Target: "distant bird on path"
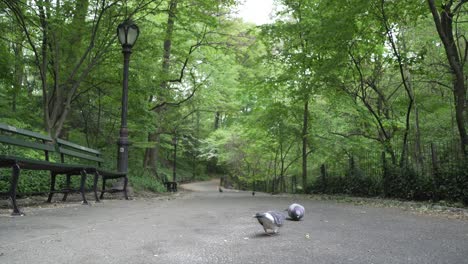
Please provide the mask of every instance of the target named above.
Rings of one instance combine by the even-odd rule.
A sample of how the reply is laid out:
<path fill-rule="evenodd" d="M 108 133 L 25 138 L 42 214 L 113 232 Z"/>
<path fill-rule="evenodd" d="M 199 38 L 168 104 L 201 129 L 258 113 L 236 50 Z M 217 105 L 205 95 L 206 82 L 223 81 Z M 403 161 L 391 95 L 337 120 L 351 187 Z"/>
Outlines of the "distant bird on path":
<path fill-rule="evenodd" d="M 303 217 L 305 213 L 305 209 L 302 205 L 295 203 L 291 204 L 287 209 L 289 217 L 293 220 L 298 221 Z"/>
<path fill-rule="evenodd" d="M 264 231 L 268 234 L 268 230 L 272 230 L 274 234 L 278 233 L 279 229 L 284 223 L 285 219 L 285 215 L 279 212 L 275 211 L 269 211 L 262 213 L 258 213 L 254 216 L 263 227 Z"/>
<path fill-rule="evenodd" d="M 220 186 L 219 188 L 219 192 L 223 192 L 222 188 Z"/>

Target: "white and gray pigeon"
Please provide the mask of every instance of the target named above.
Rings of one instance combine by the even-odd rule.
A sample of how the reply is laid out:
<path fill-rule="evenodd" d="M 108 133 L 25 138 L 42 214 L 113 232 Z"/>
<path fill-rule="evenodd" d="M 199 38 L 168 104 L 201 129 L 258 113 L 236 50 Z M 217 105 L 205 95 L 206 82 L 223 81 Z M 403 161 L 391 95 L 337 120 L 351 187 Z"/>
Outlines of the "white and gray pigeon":
<path fill-rule="evenodd" d="M 289 217 L 293 220 L 298 221 L 303 217 L 305 213 L 305 209 L 302 205 L 295 203 L 291 204 L 287 209 Z"/>
<path fill-rule="evenodd" d="M 274 211 L 269 211 L 262 213 L 258 213 L 254 216 L 263 227 L 264 231 L 268 234 L 268 230 L 271 230 L 274 234 L 278 233 L 279 229 L 284 223 L 285 219 L 285 215 L 280 212 Z"/>

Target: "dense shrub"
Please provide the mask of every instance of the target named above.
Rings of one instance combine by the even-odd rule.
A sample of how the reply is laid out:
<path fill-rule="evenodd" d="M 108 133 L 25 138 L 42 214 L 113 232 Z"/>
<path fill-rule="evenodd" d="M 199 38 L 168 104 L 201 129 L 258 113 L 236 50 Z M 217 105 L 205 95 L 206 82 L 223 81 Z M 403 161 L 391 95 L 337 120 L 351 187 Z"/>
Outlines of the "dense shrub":
<path fill-rule="evenodd" d="M 17 191 L 20 196 L 23 194 L 33 194 L 48 193 L 50 186 L 50 172 L 45 171 L 22 170 L 20 175 L 18 184 Z M 11 182 L 11 169 L 0 169 L 0 192 L 5 192 L 9 191 L 10 186 Z M 66 187 L 66 175 L 57 175 L 56 182 L 56 190 L 59 190 Z M 78 189 L 80 184 L 80 175 L 73 175 L 71 178 L 71 182 L 70 186 L 73 188 Z M 86 183 L 86 187 L 88 190 L 92 188 L 93 182 L 93 175 L 88 175 Z"/>
<path fill-rule="evenodd" d="M 442 166 L 438 172 L 434 174 L 434 193 L 437 200 L 441 200 L 458 201 L 462 202 L 468 206 L 468 164 L 459 164 L 455 166 Z"/>
<path fill-rule="evenodd" d="M 148 170 L 142 169 L 136 169 L 130 171 L 129 180 L 129 184 L 137 191 L 165 192 L 165 188 L 161 182 Z"/>
<path fill-rule="evenodd" d="M 430 200 L 433 196 L 432 183 L 430 178 L 422 175 L 415 170 L 409 167 L 401 168 L 397 166 L 389 166 L 386 170 L 383 181 L 384 189 L 385 189 L 384 194 L 387 197 L 406 199 L 417 200 Z"/>

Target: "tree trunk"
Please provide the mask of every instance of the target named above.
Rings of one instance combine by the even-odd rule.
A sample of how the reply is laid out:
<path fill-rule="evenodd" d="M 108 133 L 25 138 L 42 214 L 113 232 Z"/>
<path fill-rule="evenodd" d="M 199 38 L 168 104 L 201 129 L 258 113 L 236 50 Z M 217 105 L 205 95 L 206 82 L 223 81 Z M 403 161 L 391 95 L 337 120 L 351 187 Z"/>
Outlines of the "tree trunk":
<path fill-rule="evenodd" d="M 24 64 L 22 60 L 23 60 L 23 41 L 24 37 L 22 36 L 21 32 L 17 32 L 16 37 L 17 44 L 13 44 L 13 49 L 15 54 L 14 71 L 13 89 L 12 104 L 12 111 L 16 113 L 17 107 L 17 97 L 20 92 L 22 88 L 24 75 Z"/>
<path fill-rule="evenodd" d="M 345 91 L 361 101 L 374 119 L 377 125 L 378 136 L 377 140 L 382 146 L 385 151 L 391 156 L 392 164 L 396 164 L 397 160 L 395 152 L 392 145 L 392 138 L 393 138 L 395 129 L 392 127 L 388 127 L 385 125 L 386 121 L 391 120 L 388 101 L 384 93 L 384 88 L 380 88 L 376 81 L 369 82 L 366 80 L 378 79 L 380 74 L 379 72 L 383 65 L 382 58 L 376 57 L 375 60 L 375 68 L 372 72 L 371 78 L 365 77 L 361 64 L 358 59 L 354 56 L 352 52 L 349 52 L 351 60 L 359 75 L 359 80 L 358 87 L 355 92 L 349 89 L 344 88 Z M 377 102 L 375 107 L 373 104 L 374 99 L 369 97 L 368 89 L 370 89 L 377 94 Z"/>
<path fill-rule="evenodd" d="M 406 167 L 408 158 L 408 140 L 410 129 L 411 114 L 414 102 L 414 98 L 412 89 L 412 85 L 409 78 L 409 72 L 407 66 L 404 62 L 399 48 L 395 40 L 396 39 L 389 23 L 385 10 L 385 0 L 381 0 L 381 9 L 383 21 L 386 31 L 387 36 L 394 55 L 398 62 L 399 71 L 402 82 L 408 97 L 408 104 L 406 113 L 405 124 L 405 128 L 403 137 L 402 150 L 400 160 L 400 168 Z M 405 49 L 404 45 L 404 35 L 401 40 L 403 44 L 403 49 Z"/>
<path fill-rule="evenodd" d="M 39 56 L 40 55 L 36 54 L 36 62 L 40 72 L 42 93 L 43 112 L 44 122 L 44 126 L 46 130 L 49 134 L 52 134 L 51 127 L 51 123 L 49 113 L 48 87 L 47 78 L 47 48 L 48 40 L 47 36 L 48 32 L 48 28 L 45 16 L 43 5 L 44 4 L 42 1 L 38 4 L 39 10 L 40 22 L 42 31 L 41 52 L 41 60 L 39 60 Z M 31 45 L 34 49 L 35 47 L 32 42 Z"/>
<path fill-rule="evenodd" d="M 416 97 L 414 97 L 414 103 L 415 123 L 415 145 L 416 159 L 418 163 L 418 165 L 422 168 L 424 165 L 424 157 L 422 151 L 421 134 L 420 125 L 419 114 L 419 110 L 418 106 L 416 102 Z"/>
<path fill-rule="evenodd" d="M 220 116 L 220 112 L 218 111 L 217 110 L 215 114 L 214 125 L 214 130 L 217 130 L 219 128 Z"/>
<path fill-rule="evenodd" d="M 428 0 L 428 4 L 431 11 L 438 34 L 443 44 L 448 62 L 452 71 L 453 79 L 453 91 L 455 107 L 455 117 L 461 142 L 460 147 L 465 156 L 468 156 L 468 136 L 466 126 L 466 95 L 465 78 L 463 66 L 467 57 L 461 58 L 459 54 L 466 54 L 467 45 L 460 45 L 465 47 L 464 51 L 459 50 L 458 39 L 453 34 L 453 20 L 457 18 L 458 13 L 462 10 L 461 6 L 465 4 L 465 1 L 452 1 L 446 2 L 442 7 L 443 9 L 439 13 L 434 0 Z M 455 7 L 451 6 L 456 3 Z"/>
<path fill-rule="evenodd" d="M 173 145 L 174 149 L 173 156 L 173 177 L 172 181 L 175 182 L 176 182 L 176 174 L 177 158 L 177 135 L 174 135 L 173 140 Z"/>
<path fill-rule="evenodd" d="M 163 46 L 164 51 L 163 56 L 162 70 L 163 76 L 162 75 L 163 80 L 161 82 L 160 87 L 163 89 L 167 88 L 168 82 L 167 83 L 170 65 L 170 60 L 172 48 L 172 38 L 173 34 L 176 15 L 177 4 L 177 0 L 171 0 L 169 4 L 168 15 L 166 30 L 166 34 Z"/>
<path fill-rule="evenodd" d="M 322 164 L 320 168 L 321 182 L 322 186 L 321 187 L 321 191 L 322 193 L 326 193 L 328 187 L 327 186 L 327 175 L 326 168 L 325 164 Z"/>
<path fill-rule="evenodd" d="M 308 129 L 309 109 L 309 102 L 308 97 L 307 97 L 304 103 L 303 123 L 302 136 L 302 182 L 303 192 L 305 192 L 307 185 L 307 158 L 308 154 L 307 151 L 308 133 Z"/>
<path fill-rule="evenodd" d="M 171 0 L 169 4 L 167 25 L 166 28 L 166 34 L 163 46 L 164 51 L 163 55 L 162 70 L 162 80 L 160 84 L 161 91 L 166 90 L 168 85 L 168 78 L 170 66 L 170 61 L 172 45 L 172 38 L 173 34 L 176 15 L 177 4 L 178 0 Z M 144 164 L 145 168 L 150 167 L 157 176 L 157 171 L 156 166 L 158 155 L 159 136 L 159 132 L 151 132 L 148 136 L 149 141 L 157 142 L 155 146 L 151 148 L 147 148 L 145 151 Z M 164 113 L 164 108 L 160 109 L 156 108 L 155 111 L 160 115 Z"/>
<path fill-rule="evenodd" d="M 156 177 L 158 177 L 158 170 L 157 166 L 158 156 L 158 148 L 160 141 L 160 134 L 157 132 L 153 132 L 148 135 L 148 141 L 153 143 L 155 147 L 149 148 L 147 148 L 145 152 L 144 163 L 144 168 L 147 168 L 151 170 Z"/>

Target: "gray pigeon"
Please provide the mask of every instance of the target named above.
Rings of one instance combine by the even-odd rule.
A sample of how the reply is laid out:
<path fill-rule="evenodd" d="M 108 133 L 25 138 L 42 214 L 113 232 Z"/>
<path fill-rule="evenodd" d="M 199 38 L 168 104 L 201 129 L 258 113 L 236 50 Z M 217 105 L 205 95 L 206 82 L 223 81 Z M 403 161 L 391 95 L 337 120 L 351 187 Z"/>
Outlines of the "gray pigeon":
<path fill-rule="evenodd" d="M 295 203 L 291 204 L 287 209 L 289 217 L 293 220 L 299 221 L 297 220 L 299 220 L 303 217 L 305 213 L 305 209 L 302 205 Z"/>
<path fill-rule="evenodd" d="M 285 215 L 279 212 L 275 211 L 268 211 L 264 213 L 258 213 L 254 216 L 263 227 L 266 234 L 267 233 L 268 235 L 268 230 L 272 230 L 274 234 L 278 233 L 279 228 L 284 224 L 285 219 Z"/>

